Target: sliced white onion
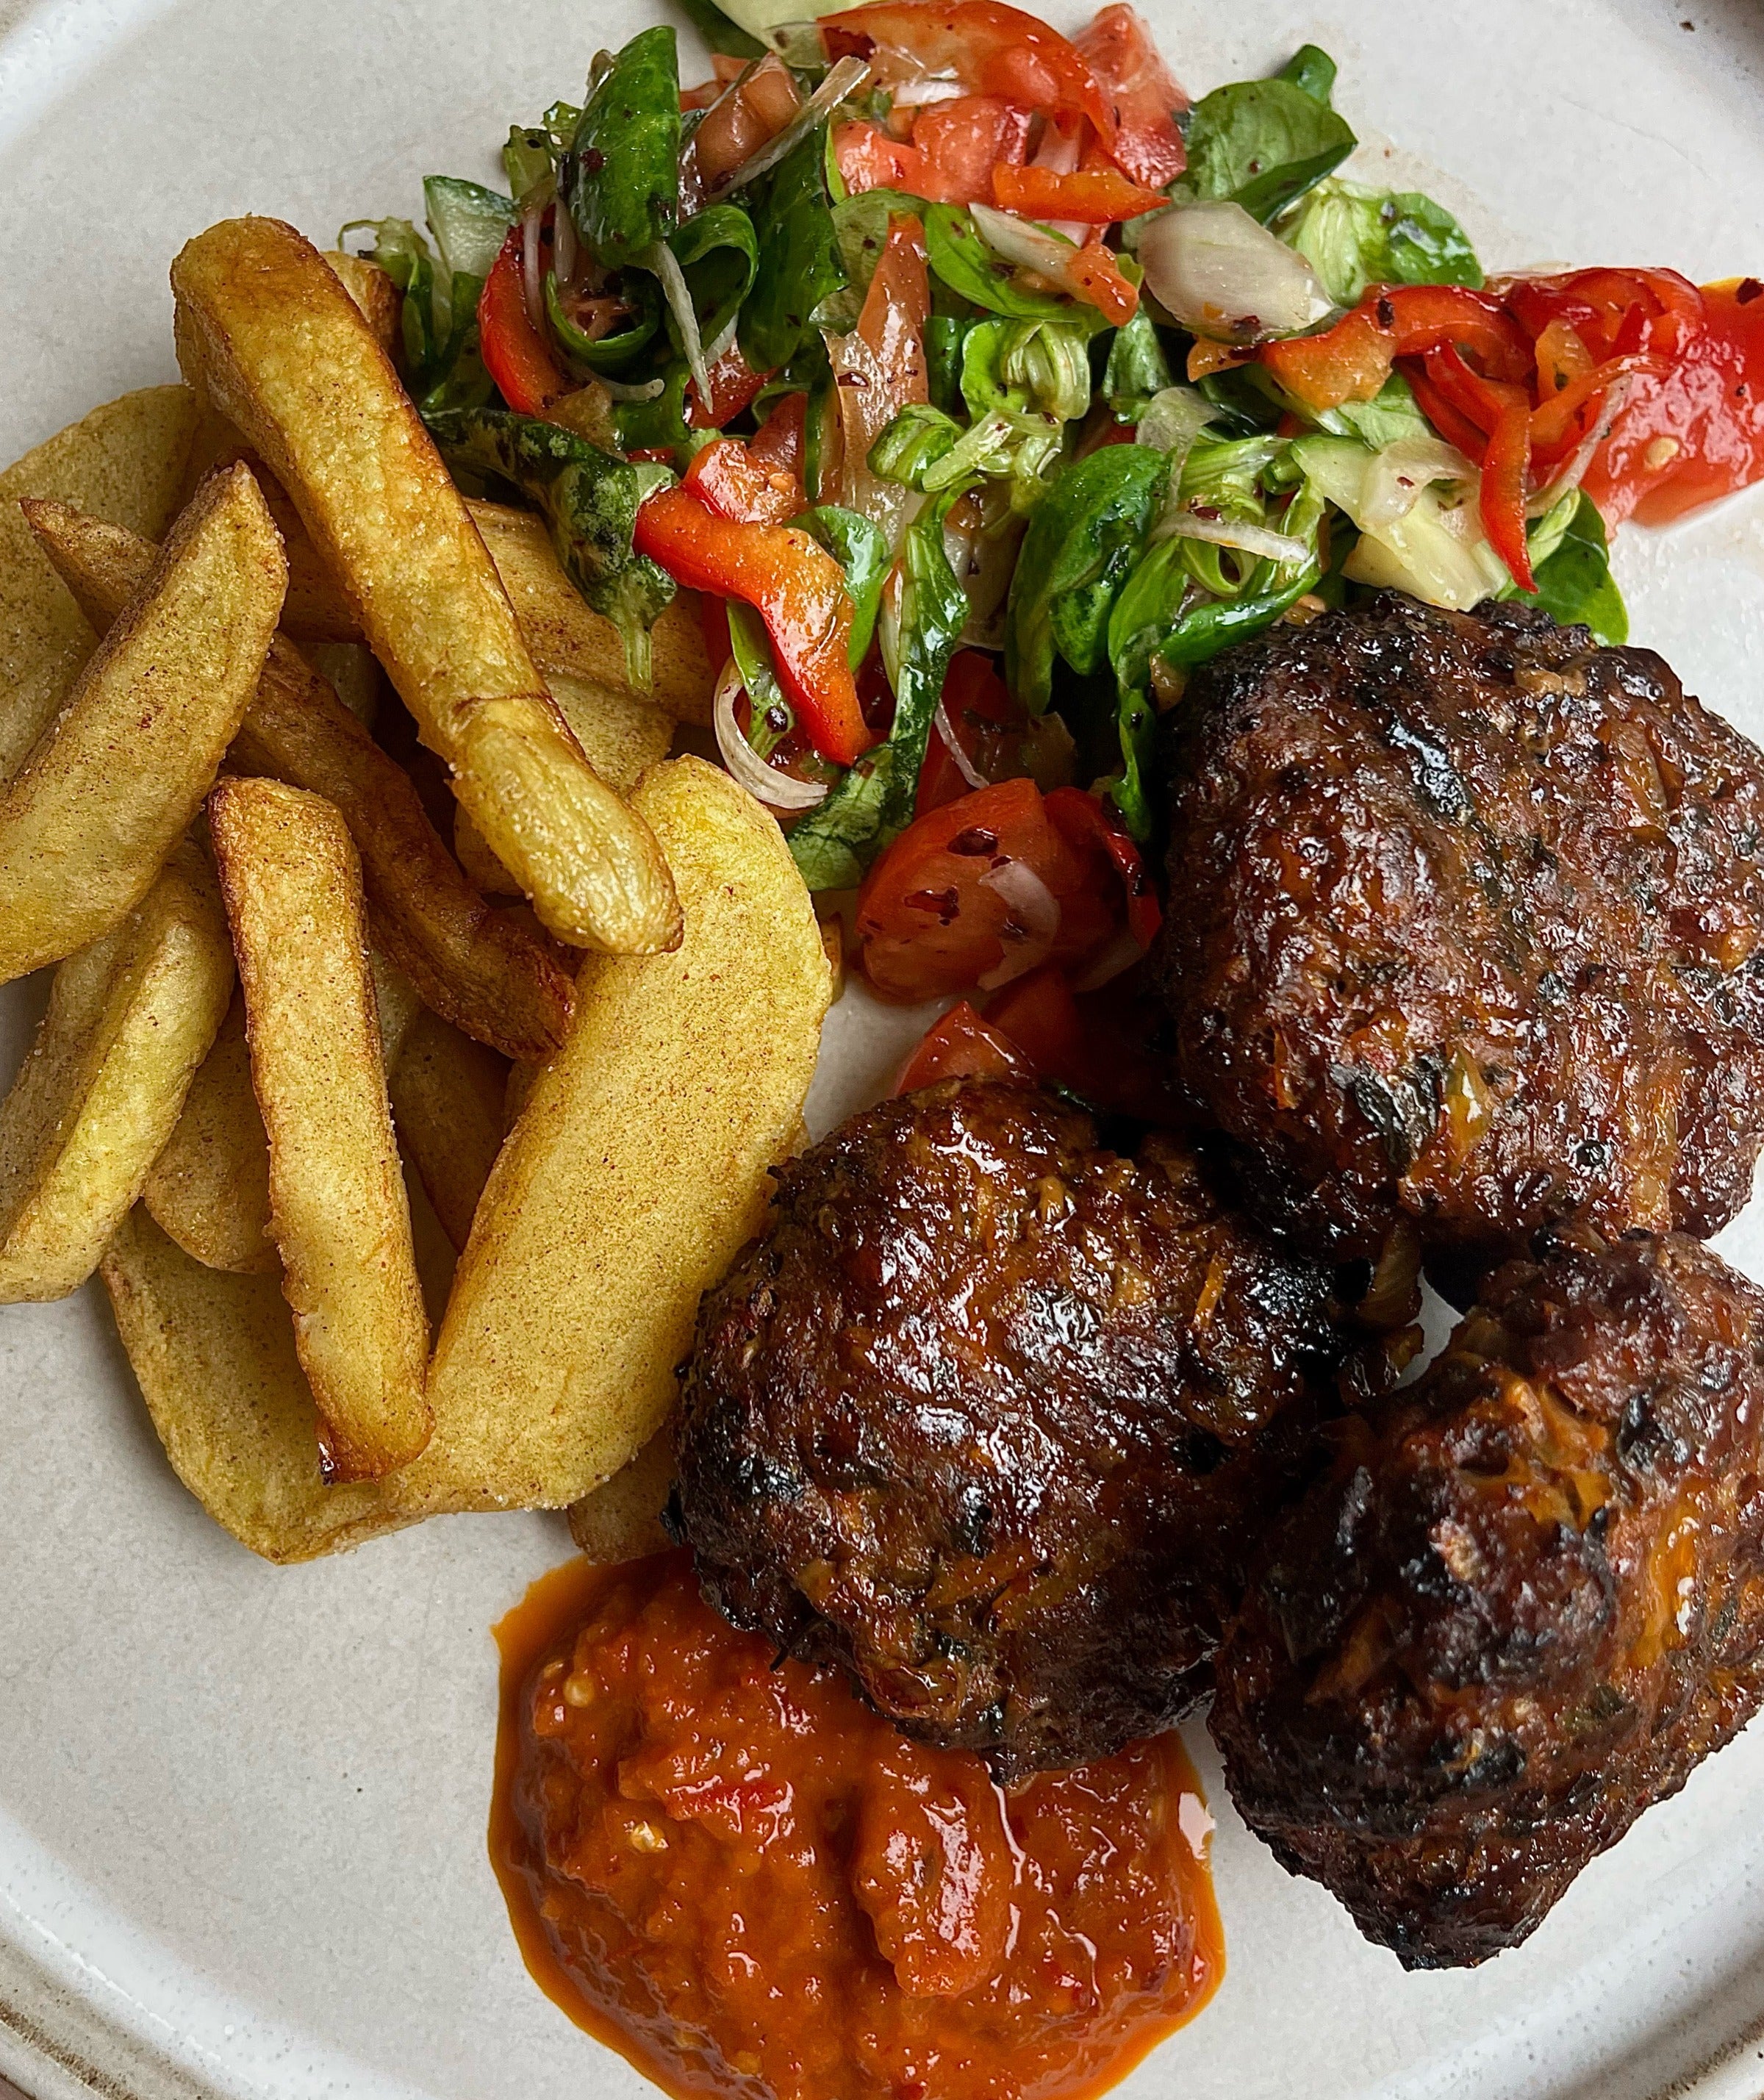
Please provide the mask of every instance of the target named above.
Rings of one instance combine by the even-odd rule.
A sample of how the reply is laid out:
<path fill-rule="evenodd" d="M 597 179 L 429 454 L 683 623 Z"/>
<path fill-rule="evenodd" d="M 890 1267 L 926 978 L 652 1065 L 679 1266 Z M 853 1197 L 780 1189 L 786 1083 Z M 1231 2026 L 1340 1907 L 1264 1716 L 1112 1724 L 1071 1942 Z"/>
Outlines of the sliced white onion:
<path fill-rule="evenodd" d="M 1138 444 L 1173 454 L 1172 478 L 1175 477 L 1188 450 L 1201 433 L 1219 417 L 1219 410 L 1193 387 L 1173 385 L 1153 396 L 1138 423 L 1136 440 Z"/>
<path fill-rule="evenodd" d="M 995 990 L 1038 967 L 1051 953 L 1060 929 L 1061 915 L 1060 903 L 1042 879 L 1023 862 L 1008 858 L 980 876 L 981 885 L 992 889 L 1006 904 L 1017 932 L 1006 937 L 1001 963 L 978 979 L 981 989 Z"/>
<path fill-rule="evenodd" d="M 963 98 L 970 91 L 960 82 L 948 77 L 927 76 L 917 81 L 905 82 L 893 91 L 892 102 L 894 107 L 913 108 L 927 106 Z"/>
<path fill-rule="evenodd" d="M 545 327 L 541 264 L 542 205 L 533 205 L 523 213 L 521 223 L 523 302 L 533 327 L 543 333 Z M 558 208 L 560 212 L 565 209 L 560 202 Z"/>
<path fill-rule="evenodd" d="M 572 288 L 576 262 L 579 256 L 579 245 L 571 213 L 559 199 L 553 218 L 553 270 L 559 290 L 567 291 Z"/>
<path fill-rule="evenodd" d="M 1532 519 L 1543 516 L 1568 492 L 1579 487 L 1599 448 L 1607 437 L 1638 382 L 1637 374 L 1621 375 L 1607 390 L 1601 412 L 1574 452 L 1550 480 L 1528 499 L 1525 514 Z"/>
<path fill-rule="evenodd" d="M 1464 453 L 1442 439 L 1431 436 L 1400 439 L 1381 449 L 1366 472 L 1360 522 L 1363 530 L 1378 532 L 1407 515 L 1428 486 L 1438 481 L 1471 486 L 1478 482 L 1478 468 Z"/>
<path fill-rule="evenodd" d="M 973 223 L 989 247 L 1005 261 L 1035 270 L 1057 281 L 1063 281 L 1076 244 L 1039 224 L 977 201 L 969 207 Z"/>
<path fill-rule="evenodd" d="M 707 360 L 699 334 L 695 308 L 679 262 L 666 240 L 660 240 L 644 253 L 644 261 L 656 274 L 680 333 L 683 351 L 700 401 L 708 408 L 712 396 Z"/>
<path fill-rule="evenodd" d="M 940 695 L 934 717 L 935 727 L 962 777 L 971 789 L 978 790 L 991 784 L 973 764 L 960 744 L 946 711 L 946 704 Z"/>
<path fill-rule="evenodd" d="M 1313 558 L 1314 549 L 1308 543 L 1247 522 L 1199 518 L 1190 510 L 1178 509 L 1166 514 L 1158 523 L 1153 538 L 1184 537 L 1250 554 L 1284 567 L 1300 567 Z"/>
<path fill-rule="evenodd" d="M 665 390 L 665 382 L 659 377 L 642 383 L 623 382 L 600 376 L 596 382 L 613 400 L 633 403 L 645 402 L 659 398 Z"/>
<path fill-rule="evenodd" d="M 1237 203 L 1220 200 L 1172 208 L 1152 219 L 1140 236 L 1137 251 L 1148 289 L 1177 322 L 1201 337 L 1239 344 L 1299 333 L 1332 311 L 1328 296 L 1308 258 L 1281 241 Z"/>
<path fill-rule="evenodd" d="M 757 800 L 774 808 L 796 813 L 812 808 L 824 800 L 829 790 L 824 783 L 800 781 L 766 765 L 753 750 L 734 718 L 734 700 L 743 689 L 739 668 L 731 656 L 720 677 L 714 699 L 713 721 L 718 748 L 732 777 Z"/>
<path fill-rule="evenodd" d="M 849 54 L 830 69 L 814 94 L 804 103 L 789 123 L 725 177 L 708 186 L 708 195 L 721 199 L 772 170 L 840 102 L 856 94 L 871 77 L 869 62 Z"/>

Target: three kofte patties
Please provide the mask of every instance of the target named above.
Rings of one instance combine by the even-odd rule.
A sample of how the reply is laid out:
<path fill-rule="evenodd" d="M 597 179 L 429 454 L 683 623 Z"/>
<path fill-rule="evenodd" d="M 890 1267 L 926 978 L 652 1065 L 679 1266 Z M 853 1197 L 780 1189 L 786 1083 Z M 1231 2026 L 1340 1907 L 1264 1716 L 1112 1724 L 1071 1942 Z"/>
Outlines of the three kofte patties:
<path fill-rule="evenodd" d="M 1288 1868 L 1319 1878 L 1409 1966 L 1475 1962 L 1526 1937 L 1584 1864 L 1749 1720 L 1764 1697 L 1764 1295 L 1700 1244 L 1738 1212 L 1764 1136 L 1764 758 L 1646 651 L 1610 648 L 1514 604 L 1453 615 L 1392 593 L 1231 650 L 1197 674 L 1168 722 L 1170 912 L 1154 966 L 1192 1130 L 1107 1145 L 1082 1107 L 1028 1088 L 952 1080 L 861 1114 L 782 1171 L 768 1226 L 705 1301 L 684 1383 L 673 1516 L 713 1603 L 794 1654 L 845 1665 L 870 1701 L 919 1740 L 977 1750 L 1003 1781 L 1100 1755 L 1173 1722 L 1207 1694 L 1233 1800 Z M 1435 1362 L 1401 1386 L 1418 1262 L 1466 1314 Z"/>

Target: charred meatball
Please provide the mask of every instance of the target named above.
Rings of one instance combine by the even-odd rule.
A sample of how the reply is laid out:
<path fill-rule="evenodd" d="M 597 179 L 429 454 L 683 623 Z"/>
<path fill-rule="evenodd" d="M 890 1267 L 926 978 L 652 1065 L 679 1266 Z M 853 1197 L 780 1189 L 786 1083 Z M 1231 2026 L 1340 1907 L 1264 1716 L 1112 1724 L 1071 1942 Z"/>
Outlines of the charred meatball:
<path fill-rule="evenodd" d="M 1371 1255 L 1403 1215 L 1431 1247 L 1484 1266 L 1542 1223 L 1581 1214 L 1606 1231 L 1678 1229 L 1703 1238 L 1731 1220 L 1745 1198 L 1764 1131 L 1764 898 L 1760 753 L 1698 703 L 1652 652 L 1595 646 L 1587 631 L 1511 604 L 1454 615 L 1389 594 L 1229 651 L 1196 677 L 1173 721 L 1170 914 L 1160 968 L 1184 1089 L 1237 1142 L 1267 1220 L 1343 1251 Z"/>
<path fill-rule="evenodd" d="M 1238 1585 L 1242 1545 L 1294 1485 L 1319 1405 L 1316 1381 L 1338 1356 L 1329 1275 L 1310 1260 L 1274 1251 L 1215 1201 L 1187 1151 L 1154 1136 L 1131 1158 L 1099 1148 L 1091 1118 L 1043 1093 L 1008 1086 L 952 1081 L 868 1110 L 783 1171 L 769 1226 L 703 1303 L 683 1394 L 675 1523 L 695 1548 L 705 1591 L 730 1620 L 808 1659 L 844 1663 L 877 1708 L 920 1740 L 980 1750 L 1002 1778 L 1083 1761 L 1167 1724 L 1205 1688 L 1206 1662 Z"/>
<path fill-rule="evenodd" d="M 1338 1463 L 1281 1523 L 1219 1655 L 1212 1724 L 1236 1804 L 1290 1870 L 1318 1878 L 1347 1904 L 1363 1931 L 1411 1967 L 1473 1964 L 1525 1939 L 1583 1867 L 1751 1718 L 1764 1691 L 1764 1295 L 1696 1241 L 1637 1234 L 1608 1245 L 1579 1225 L 1538 1254 L 1499 1268 L 1442 1355 L 1414 1387 L 1343 1423 Z"/>

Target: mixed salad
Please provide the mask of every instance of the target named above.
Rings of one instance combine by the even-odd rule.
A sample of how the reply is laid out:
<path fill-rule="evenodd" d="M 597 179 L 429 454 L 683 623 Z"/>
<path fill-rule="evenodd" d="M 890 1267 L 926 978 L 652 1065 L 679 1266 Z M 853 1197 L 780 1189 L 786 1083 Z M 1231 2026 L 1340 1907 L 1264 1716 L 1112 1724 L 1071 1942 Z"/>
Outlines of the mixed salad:
<path fill-rule="evenodd" d="M 1607 529 L 1625 516 L 1664 521 L 1764 473 L 1764 287 L 1752 279 L 1702 289 L 1668 269 L 1604 267 L 1490 282 L 1453 215 L 1422 193 L 1369 188 L 1338 173 L 1357 140 L 1334 103 L 1334 64 L 1308 45 L 1275 76 L 1224 85 L 1191 103 L 1131 6 L 1109 4 L 1072 40 L 999 0 L 888 0 L 754 35 L 707 0 L 687 0 L 715 77 L 681 90 L 674 29 L 656 25 L 594 61 L 581 104 L 559 102 L 508 136 L 505 192 L 444 176 L 424 183 L 428 233 L 399 218 L 346 227 L 402 287 L 405 381 L 454 471 L 537 507 L 582 594 L 622 630 L 633 682 L 646 682 L 650 625 L 681 586 L 701 594 L 724 761 L 778 817 L 812 889 L 856 894 L 856 955 L 884 996 L 990 995 L 942 1021 L 907 1074 L 1022 1069 L 1142 1110 L 1158 1081 L 1131 1043 L 1132 982 L 1160 909 L 1143 865 L 1155 832 L 1154 729 L 1195 667 L 1237 641 L 1386 587 L 1453 609 L 1519 593 L 1617 643 L 1627 619 L 1607 559 Z"/>

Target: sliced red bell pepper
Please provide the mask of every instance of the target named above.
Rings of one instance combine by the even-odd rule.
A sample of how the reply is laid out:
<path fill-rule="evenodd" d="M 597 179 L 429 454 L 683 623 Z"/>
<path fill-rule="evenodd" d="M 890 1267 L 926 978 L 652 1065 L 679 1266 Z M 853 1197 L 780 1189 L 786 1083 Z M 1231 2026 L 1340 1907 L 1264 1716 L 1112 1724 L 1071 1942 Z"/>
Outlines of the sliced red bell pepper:
<path fill-rule="evenodd" d="M 1037 165 L 995 165 L 991 172 L 994 198 L 999 208 L 1038 219 L 1074 221 L 1097 226 L 1118 223 L 1160 207 L 1166 201 L 1161 192 L 1143 188 L 1109 163 L 1100 162 L 1065 174 Z"/>
<path fill-rule="evenodd" d="M 807 393 L 794 390 L 781 397 L 748 446 L 752 457 L 767 467 L 782 470 L 801 478 L 805 458 Z"/>
<path fill-rule="evenodd" d="M 934 75 L 953 76 L 971 93 L 999 97 L 1025 110 L 1052 115 L 1069 112 L 1089 117 L 1105 145 L 1113 144 L 1115 113 L 1086 62 L 1069 41 L 1034 16 L 997 0 L 873 0 L 873 3 L 821 18 L 820 25 L 830 58 L 852 53 L 871 58 L 881 85 L 889 87 Z"/>
<path fill-rule="evenodd" d="M 1139 302 L 1138 289 L 1121 272 L 1117 256 L 1095 235 L 1065 262 L 1067 287 L 1078 297 L 1096 307 L 1116 326 L 1124 325 L 1136 313 Z"/>
<path fill-rule="evenodd" d="M 1526 518 L 1530 448 L 1528 405 L 1523 397 L 1505 408 L 1488 441 L 1482 464 L 1480 511 L 1485 532 L 1521 590 L 1532 593 L 1537 589 L 1529 554 Z"/>
<path fill-rule="evenodd" d="M 841 765 L 851 765 L 873 740 L 863 721 L 848 659 L 852 602 L 839 564 L 806 533 L 780 525 L 734 521 L 720 515 L 684 486 L 656 491 L 637 511 L 634 545 L 689 588 L 746 600 L 758 611 L 768 631 L 781 684 L 794 709 L 801 730 L 821 756 Z"/>
<path fill-rule="evenodd" d="M 1546 397 L 1530 417 L 1530 433 L 1534 457 L 1550 464 L 1564 455 L 1581 435 L 1577 426 L 1583 409 L 1602 402 L 1612 386 L 1625 377 L 1644 375 L 1664 378 L 1673 368 L 1666 358 L 1639 353 L 1610 358 Z"/>
<path fill-rule="evenodd" d="M 1492 295 L 1454 286 L 1406 286 L 1374 289 L 1343 320 L 1317 335 L 1281 340 L 1263 346 L 1258 355 L 1289 391 L 1316 410 L 1373 398 L 1387 378 L 1396 357 L 1419 355 L 1447 344 L 1476 354 L 1488 377 L 1502 382 L 1522 381 L 1535 366 L 1531 342 Z"/>
<path fill-rule="evenodd" d="M 783 525 L 808 507 L 800 480 L 792 473 L 756 458 L 750 446 L 735 439 L 722 438 L 711 441 L 698 452 L 682 480 L 682 486 L 721 516 L 731 521 L 771 525 Z"/>
<path fill-rule="evenodd" d="M 528 314 L 523 289 L 522 231 L 517 227 L 510 231 L 483 286 L 477 315 L 481 354 L 486 368 L 510 408 L 522 416 L 541 417 L 550 402 L 571 388 L 572 383 L 558 365 L 548 343 Z"/>
<path fill-rule="evenodd" d="M 753 373 L 736 344 L 731 343 L 710 368 L 711 399 L 708 405 L 700 400 L 695 381 L 687 383 L 688 423 L 695 429 L 721 429 L 751 404 L 765 383 L 768 374 Z"/>
<path fill-rule="evenodd" d="M 1479 461 L 1486 443 L 1486 434 L 1446 398 L 1426 375 L 1424 366 L 1409 368 L 1405 374 L 1418 407 L 1433 429 L 1475 461 Z"/>

